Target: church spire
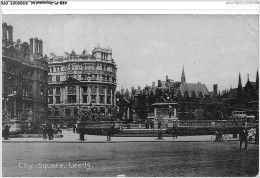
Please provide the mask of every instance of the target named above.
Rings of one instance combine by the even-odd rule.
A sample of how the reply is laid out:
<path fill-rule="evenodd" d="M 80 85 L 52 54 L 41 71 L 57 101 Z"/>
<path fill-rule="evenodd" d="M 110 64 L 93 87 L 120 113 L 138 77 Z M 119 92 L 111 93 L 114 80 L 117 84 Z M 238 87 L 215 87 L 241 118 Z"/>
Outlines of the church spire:
<path fill-rule="evenodd" d="M 184 65 L 183 67 L 181 79 L 181 82 L 186 82 L 186 80 L 184 70 Z"/>
<path fill-rule="evenodd" d="M 240 86 L 241 85 L 242 86 L 241 80 L 240 71 L 239 73 L 239 77 L 238 86 Z"/>
<path fill-rule="evenodd" d="M 239 71 L 239 78 L 238 83 L 237 96 L 238 101 L 241 101 L 242 95 L 242 85 L 240 73 Z"/>

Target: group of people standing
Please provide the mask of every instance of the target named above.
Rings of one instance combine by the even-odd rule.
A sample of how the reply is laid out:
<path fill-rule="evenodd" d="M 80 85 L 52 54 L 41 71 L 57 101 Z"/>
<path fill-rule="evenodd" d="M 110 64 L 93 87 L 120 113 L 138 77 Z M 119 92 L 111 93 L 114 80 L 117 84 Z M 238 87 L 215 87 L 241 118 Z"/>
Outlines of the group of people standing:
<path fill-rule="evenodd" d="M 53 129 L 51 124 L 45 125 L 47 124 L 44 124 L 42 129 L 43 131 L 43 139 L 47 139 L 47 135 L 48 135 L 48 139 L 51 140 L 53 140 L 54 129 Z"/>

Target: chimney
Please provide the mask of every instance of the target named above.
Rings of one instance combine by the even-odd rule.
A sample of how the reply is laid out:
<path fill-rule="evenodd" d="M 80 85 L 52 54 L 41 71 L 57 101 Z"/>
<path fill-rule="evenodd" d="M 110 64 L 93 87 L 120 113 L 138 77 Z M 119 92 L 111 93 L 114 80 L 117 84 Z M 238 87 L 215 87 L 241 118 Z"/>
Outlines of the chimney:
<path fill-rule="evenodd" d="M 34 48 L 35 46 L 34 51 L 34 55 L 37 56 L 38 54 L 38 42 L 39 44 L 38 38 L 35 38 L 34 41 Z"/>
<path fill-rule="evenodd" d="M 158 80 L 158 87 L 159 87 L 163 86 L 161 84 L 161 80 Z"/>
<path fill-rule="evenodd" d="M 213 85 L 213 90 L 216 95 L 218 91 L 218 85 L 216 84 Z"/>
<path fill-rule="evenodd" d="M 39 54 L 42 58 L 43 54 L 43 43 L 41 39 L 39 41 Z"/>
<path fill-rule="evenodd" d="M 9 28 L 9 39 L 8 39 L 11 43 L 13 40 L 13 26 L 10 25 Z"/>
<path fill-rule="evenodd" d="M 155 82 L 152 82 L 152 88 L 155 88 Z"/>
<path fill-rule="evenodd" d="M 34 55 L 33 54 L 33 38 L 30 38 L 30 54 Z"/>

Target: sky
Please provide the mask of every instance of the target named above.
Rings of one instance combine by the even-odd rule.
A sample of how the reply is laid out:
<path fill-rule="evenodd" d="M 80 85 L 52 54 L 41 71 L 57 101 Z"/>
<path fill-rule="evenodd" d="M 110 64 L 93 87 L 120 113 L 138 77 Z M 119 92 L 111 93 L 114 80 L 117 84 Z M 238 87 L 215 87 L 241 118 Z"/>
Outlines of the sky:
<path fill-rule="evenodd" d="M 240 71 L 243 87 L 246 83 L 248 73 L 250 81 L 256 82 L 256 74 L 259 64 L 259 24 L 258 15 L 150 15 L 75 15 L 3 15 L 3 22 L 13 26 L 14 32 L 13 40 L 20 39 L 24 42 L 29 42 L 29 38 L 36 37 L 43 40 L 43 52 L 48 55 L 52 52 L 57 55 L 64 55 L 64 52 L 70 52 L 74 49 L 76 53 L 81 54 L 85 48 L 90 55 L 97 43 L 104 48 L 110 46 L 112 49 L 112 56 L 117 65 L 117 90 L 140 86 L 143 89 L 146 85 L 151 86 L 153 81 L 157 84 L 158 80 L 165 80 L 166 76 L 175 81 L 180 81 L 183 66 L 185 71 L 186 83 L 196 83 L 200 82 L 206 85 L 209 91 L 213 91 L 213 84 L 218 84 L 219 90 L 236 88 L 238 84 L 238 77 Z"/>

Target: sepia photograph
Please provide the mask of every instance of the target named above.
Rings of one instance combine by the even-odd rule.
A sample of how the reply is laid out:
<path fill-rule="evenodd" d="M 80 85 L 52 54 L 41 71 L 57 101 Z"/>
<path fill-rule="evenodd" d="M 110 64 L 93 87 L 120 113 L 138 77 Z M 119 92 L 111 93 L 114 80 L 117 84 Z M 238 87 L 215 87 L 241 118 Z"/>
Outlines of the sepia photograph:
<path fill-rule="evenodd" d="M 9 177 L 256 177 L 259 172 L 259 19 L 258 14 L 2 14 L 2 177 Z"/>

